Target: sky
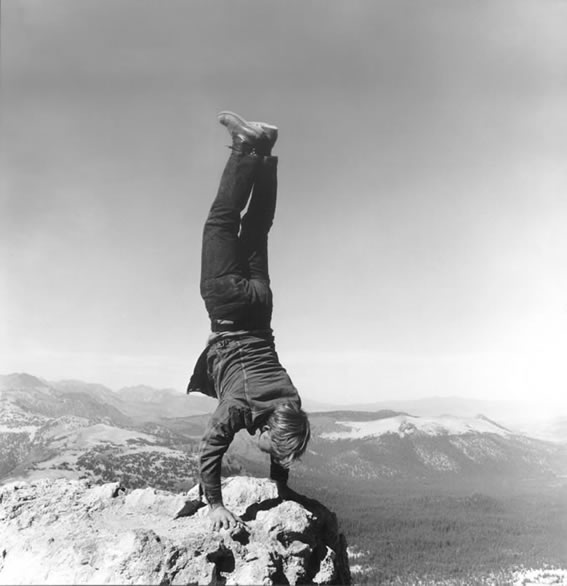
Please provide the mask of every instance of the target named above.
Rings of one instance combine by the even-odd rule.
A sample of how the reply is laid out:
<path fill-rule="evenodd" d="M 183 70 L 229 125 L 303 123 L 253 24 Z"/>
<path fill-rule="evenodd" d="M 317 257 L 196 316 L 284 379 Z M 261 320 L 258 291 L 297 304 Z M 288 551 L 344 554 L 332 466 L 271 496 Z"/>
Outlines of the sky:
<path fill-rule="evenodd" d="M 278 210 L 270 238 L 270 264 L 275 303 L 273 324 L 279 356 L 302 396 L 313 401 L 345 403 L 441 396 L 536 400 L 567 409 L 567 108 L 567 3 L 562 0 L 498 1 L 315 0 L 308 2 L 133 0 L 5 0 L 1 3 L 0 346 L 0 373 L 25 372 L 51 380 L 77 378 L 117 388 L 139 384 L 183 390 L 210 330 L 198 287 L 201 231 L 228 153 L 229 135 L 216 119 L 218 111 L 231 109 L 250 119 L 276 124 L 281 131 L 274 153 L 279 156 Z"/>

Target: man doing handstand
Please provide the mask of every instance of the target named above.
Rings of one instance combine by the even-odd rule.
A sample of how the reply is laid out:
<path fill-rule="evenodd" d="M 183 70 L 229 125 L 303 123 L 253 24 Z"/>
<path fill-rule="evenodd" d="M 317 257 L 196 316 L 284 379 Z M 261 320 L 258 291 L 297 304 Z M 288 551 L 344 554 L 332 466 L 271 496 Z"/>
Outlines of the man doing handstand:
<path fill-rule="evenodd" d="M 198 360 L 186 392 L 201 392 L 220 400 L 202 439 L 200 451 L 200 489 L 209 504 L 214 529 L 231 528 L 240 522 L 223 504 L 221 488 L 221 461 L 237 431 L 245 429 L 252 435 L 258 432 L 258 447 L 271 456 L 270 476 L 282 488 L 287 485 L 290 465 L 304 453 L 310 437 L 310 425 L 306 414 L 302 409 L 299 395 L 276 353 L 271 323 L 273 305 L 268 268 L 268 233 L 272 225 L 276 206 L 278 159 L 270 153 L 279 132 L 275 126 L 257 122 L 249 122 L 231 112 L 221 112 L 217 118 L 228 130 L 232 138 L 231 153 L 222 175 L 219 189 L 204 226 L 200 290 L 211 321 L 212 335 Z M 248 204 L 245 216 L 240 216 Z"/>

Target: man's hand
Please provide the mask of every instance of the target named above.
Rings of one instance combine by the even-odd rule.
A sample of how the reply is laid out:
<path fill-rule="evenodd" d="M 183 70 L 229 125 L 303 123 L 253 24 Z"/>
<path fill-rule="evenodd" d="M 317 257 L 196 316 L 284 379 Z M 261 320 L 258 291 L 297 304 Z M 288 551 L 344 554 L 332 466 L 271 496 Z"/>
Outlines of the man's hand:
<path fill-rule="evenodd" d="M 210 511 L 209 518 L 211 519 L 214 531 L 218 531 L 221 529 L 233 529 L 244 524 L 242 520 L 227 509 L 223 505 L 218 505 Z"/>

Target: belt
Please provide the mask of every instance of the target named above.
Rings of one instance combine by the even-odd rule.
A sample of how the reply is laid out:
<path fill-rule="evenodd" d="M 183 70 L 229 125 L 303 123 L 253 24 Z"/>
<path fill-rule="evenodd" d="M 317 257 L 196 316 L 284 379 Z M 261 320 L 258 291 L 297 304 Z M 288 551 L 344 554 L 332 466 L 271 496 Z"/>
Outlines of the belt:
<path fill-rule="evenodd" d="M 223 320 L 217 319 L 211 320 L 211 331 L 215 333 L 220 332 L 231 332 L 243 330 L 247 330 L 254 329 L 248 324 L 242 321 Z"/>
<path fill-rule="evenodd" d="M 213 319 L 211 322 L 211 330 L 213 333 L 232 332 L 248 332 L 261 337 L 272 336 L 272 331 L 270 325 L 264 325 L 256 323 L 252 323 L 249 321 L 237 321 L 217 319 Z"/>

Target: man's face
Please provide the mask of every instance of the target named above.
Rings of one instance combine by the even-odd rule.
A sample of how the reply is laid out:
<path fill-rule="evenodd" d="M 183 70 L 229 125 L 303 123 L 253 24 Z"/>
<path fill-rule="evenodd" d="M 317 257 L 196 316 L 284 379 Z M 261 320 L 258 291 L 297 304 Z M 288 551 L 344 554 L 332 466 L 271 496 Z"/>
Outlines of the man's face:
<path fill-rule="evenodd" d="M 258 446 L 261 451 L 267 453 L 271 453 L 271 441 L 270 432 L 268 428 L 262 429 L 258 438 Z"/>

